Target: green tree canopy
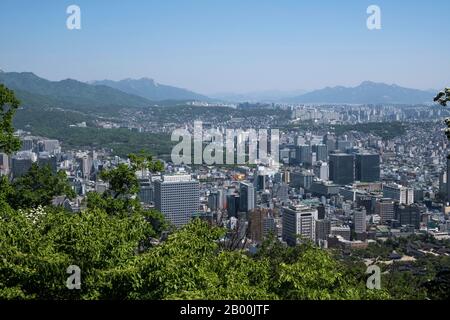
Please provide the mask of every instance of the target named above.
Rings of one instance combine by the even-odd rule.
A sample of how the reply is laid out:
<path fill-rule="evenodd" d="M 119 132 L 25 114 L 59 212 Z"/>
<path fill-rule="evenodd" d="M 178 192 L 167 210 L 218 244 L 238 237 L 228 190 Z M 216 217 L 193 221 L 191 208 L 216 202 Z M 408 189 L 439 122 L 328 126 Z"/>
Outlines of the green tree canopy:
<path fill-rule="evenodd" d="M 5 87 L 3 84 L 0 84 L 0 151 L 5 153 L 10 154 L 20 149 L 20 140 L 14 136 L 14 130 L 12 122 L 13 121 L 13 117 L 20 104 L 19 100 L 15 97 L 14 92 Z"/>
<path fill-rule="evenodd" d="M 75 197 L 75 193 L 68 182 L 67 177 L 64 171 L 60 171 L 54 174 L 49 166 L 40 166 L 34 163 L 25 175 L 14 180 L 9 190 L 7 198 L 8 203 L 14 208 L 35 208 L 39 206 L 46 206 L 51 205 L 53 198 L 57 196 L 61 196 L 65 195 L 69 198 Z M 7 183 L 5 180 L 5 186 Z"/>

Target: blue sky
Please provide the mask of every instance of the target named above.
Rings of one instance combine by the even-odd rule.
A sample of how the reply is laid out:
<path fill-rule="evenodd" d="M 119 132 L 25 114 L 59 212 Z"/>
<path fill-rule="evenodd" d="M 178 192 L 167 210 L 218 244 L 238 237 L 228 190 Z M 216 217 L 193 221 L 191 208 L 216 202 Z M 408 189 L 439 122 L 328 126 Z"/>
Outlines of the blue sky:
<path fill-rule="evenodd" d="M 7 71 L 32 71 L 40 76 L 54 80 L 72 78 L 84 81 L 102 79 L 117 80 L 130 77 L 151 77 L 162 83 L 179 86 L 208 94 L 218 92 L 243 92 L 276 89 L 280 90 L 313 89 L 338 85 L 356 85 L 365 80 L 377 81 L 424 89 L 439 88 L 450 84 L 450 0 L 425 1 L 399 0 L 317 0 L 313 1 L 291 0 L 130 0 L 38 0 L 0 0 L 0 69 Z M 381 7 L 382 30 L 371 31 L 366 28 L 367 8 L 371 3 Z M 66 25 L 66 9 L 71 3 L 81 7 L 81 30 L 67 30 Z"/>

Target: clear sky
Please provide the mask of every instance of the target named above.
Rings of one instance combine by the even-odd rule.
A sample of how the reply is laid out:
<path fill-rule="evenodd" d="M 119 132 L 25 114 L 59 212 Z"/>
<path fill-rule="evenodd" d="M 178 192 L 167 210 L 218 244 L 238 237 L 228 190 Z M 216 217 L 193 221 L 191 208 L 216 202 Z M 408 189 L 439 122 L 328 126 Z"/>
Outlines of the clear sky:
<path fill-rule="evenodd" d="M 339 0 L 144 0 L 28 0 L 0 0 L 0 69 L 7 71 L 31 71 L 40 76 L 53 80 L 72 78 L 83 81 L 106 79 L 118 80 L 123 78 L 150 77 L 161 83 L 179 86 L 203 93 L 228 92 L 241 92 L 276 89 L 280 90 L 313 89 L 338 85 L 356 85 L 365 80 L 391 83 L 421 89 L 440 88 L 450 84 L 450 1 L 446 0 Z M 381 7 L 382 30 L 369 31 L 366 26 L 367 8 L 371 3 Z M 66 25 L 66 9 L 71 3 L 81 7 L 81 30 L 67 30 Z"/>

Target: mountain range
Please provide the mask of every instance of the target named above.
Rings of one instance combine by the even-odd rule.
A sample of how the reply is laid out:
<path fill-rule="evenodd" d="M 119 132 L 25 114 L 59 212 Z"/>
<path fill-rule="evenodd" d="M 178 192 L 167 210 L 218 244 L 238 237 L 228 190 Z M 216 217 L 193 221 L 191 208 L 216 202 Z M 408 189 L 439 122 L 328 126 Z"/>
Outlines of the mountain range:
<path fill-rule="evenodd" d="M 58 81 L 51 81 L 41 78 L 30 72 L 16 73 L 18 72 L 0 72 L 0 83 L 2 83 L 14 91 L 24 106 L 49 107 L 56 107 L 84 111 L 97 111 L 102 112 L 119 109 L 125 107 L 144 107 L 148 106 L 152 103 L 144 98 L 126 93 L 106 86 L 96 86 L 75 80 L 69 79 Z"/>
<path fill-rule="evenodd" d="M 166 85 L 162 85 L 149 78 L 136 79 L 128 79 L 117 81 L 106 80 L 87 83 L 71 79 L 56 81 L 47 80 L 29 72 L 4 72 L 0 70 L 0 82 L 14 90 L 24 106 L 55 107 L 66 109 L 103 113 L 107 113 L 119 110 L 123 108 L 137 108 L 148 107 L 156 104 L 162 105 L 169 100 L 171 104 L 194 100 L 207 101 L 211 102 L 215 100 L 200 94 L 184 89 Z M 241 102 L 248 101 L 265 101 L 291 103 L 307 103 L 374 104 L 410 104 L 431 103 L 434 96 L 434 92 L 401 87 L 395 84 L 391 85 L 366 81 L 355 87 L 329 87 L 289 97 L 290 94 L 297 94 L 302 91 L 293 92 L 271 91 L 238 95 L 228 94 L 228 100 L 225 95 L 213 97 L 221 100 Z"/>
<path fill-rule="evenodd" d="M 285 99 L 284 102 L 293 103 L 327 103 L 356 104 L 412 104 L 429 103 L 433 101 L 433 93 L 430 91 L 426 91 L 401 87 L 395 84 L 391 85 L 366 81 L 355 87 L 342 87 L 344 86 L 328 87 L 320 90 L 316 90 L 302 95 Z"/>
<path fill-rule="evenodd" d="M 184 89 L 166 85 L 160 84 L 149 78 L 143 78 L 139 79 L 126 79 L 119 81 L 106 80 L 89 82 L 92 84 L 107 86 L 124 92 L 130 94 L 142 97 L 152 101 L 175 100 L 192 100 L 209 101 L 210 98 L 200 94 Z"/>

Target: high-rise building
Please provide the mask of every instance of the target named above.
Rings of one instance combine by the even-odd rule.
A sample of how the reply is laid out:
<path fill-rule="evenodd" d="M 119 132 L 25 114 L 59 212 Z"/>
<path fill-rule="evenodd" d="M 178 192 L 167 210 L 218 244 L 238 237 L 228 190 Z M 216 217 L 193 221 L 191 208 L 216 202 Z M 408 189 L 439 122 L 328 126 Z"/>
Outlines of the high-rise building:
<path fill-rule="evenodd" d="M 335 183 L 341 185 L 345 185 L 350 184 L 354 182 L 354 177 L 355 173 L 354 166 L 354 156 L 350 154 L 345 154 L 339 153 L 337 154 L 331 154 L 329 157 L 329 179 Z"/>
<path fill-rule="evenodd" d="M 360 208 L 356 210 L 354 210 L 353 217 L 353 221 L 355 233 L 358 234 L 366 233 L 367 229 L 366 220 L 366 212 L 365 208 Z"/>
<path fill-rule="evenodd" d="M 312 165 L 312 146 L 308 145 L 300 145 L 296 147 L 296 160 L 298 164 L 303 164 Z"/>
<path fill-rule="evenodd" d="M 48 152 L 51 154 L 56 154 L 61 152 L 61 149 L 60 144 L 58 140 L 44 140 L 40 141 L 40 150 L 38 151 L 43 151 Z"/>
<path fill-rule="evenodd" d="M 240 202 L 240 198 L 238 195 L 234 194 L 229 194 L 231 195 L 227 195 L 226 199 L 227 203 L 227 208 L 228 216 L 231 217 L 237 217 L 238 215 Z"/>
<path fill-rule="evenodd" d="M 155 205 L 156 209 L 163 213 L 166 218 L 177 227 L 181 227 L 188 223 L 193 215 L 197 214 L 199 210 L 199 182 L 195 180 L 189 175 L 181 175 L 164 175 L 161 181 L 155 181 Z"/>
<path fill-rule="evenodd" d="M 288 185 L 283 183 L 278 183 L 280 184 L 275 184 L 273 189 L 274 193 L 274 197 L 281 201 L 285 201 L 288 199 L 289 193 L 289 187 Z"/>
<path fill-rule="evenodd" d="M 331 233 L 331 224 L 330 220 L 324 219 L 322 220 L 320 220 L 316 221 L 316 242 L 326 240 Z"/>
<path fill-rule="evenodd" d="M 251 211 L 249 215 L 249 235 L 250 239 L 260 242 L 267 236 L 271 233 L 275 235 L 277 234 L 277 230 L 276 219 L 273 214 L 272 210 L 258 208 Z"/>
<path fill-rule="evenodd" d="M 283 212 L 282 221 L 283 221 L 282 228 L 282 236 L 284 241 L 293 246 L 299 243 L 303 239 L 308 239 L 315 242 L 315 223 L 317 219 L 317 210 L 307 206 L 301 205 L 293 206 L 283 207 L 282 212 Z"/>
<path fill-rule="evenodd" d="M 226 206 L 225 201 L 226 203 L 226 196 L 225 191 L 221 188 L 220 187 L 217 191 L 217 209 L 223 210 Z"/>
<path fill-rule="evenodd" d="M 335 136 L 331 134 L 327 134 L 326 136 L 325 134 L 323 141 L 326 146 L 327 146 L 328 152 L 331 152 L 336 150 L 336 138 Z"/>
<path fill-rule="evenodd" d="M 321 203 L 317 208 L 318 212 L 318 219 L 320 220 L 324 220 L 326 217 L 326 209 L 325 205 Z"/>
<path fill-rule="evenodd" d="M 329 179 L 329 167 L 327 163 L 325 162 L 319 161 L 314 165 L 314 169 L 313 169 L 315 176 L 321 180 L 326 181 L 330 180 Z"/>
<path fill-rule="evenodd" d="M 263 174 L 258 174 L 256 178 L 255 184 L 256 188 L 257 191 L 261 191 L 266 189 L 266 183 L 268 179 L 268 176 Z"/>
<path fill-rule="evenodd" d="M 208 208 L 212 211 L 216 211 L 217 209 L 217 199 L 218 197 L 217 192 L 211 192 L 208 196 Z"/>
<path fill-rule="evenodd" d="M 396 205 L 395 208 L 395 214 L 397 219 L 402 226 L 414 226 L 415 230 L 420 228 L 421 216 L 421 207 L 417 204 L 413 204 L 411 205 Z"/>
<path fill-rule="evenodd" d="M 394 184 L 390 184 L 388 185 L 384 185 L 383 188 L 383 197 L 392 199 L 402 204 L 408 205 L 414 203 L 414 190 L 400 185 Z"/>
<path fill-rule="evenodd" d="M 376 154 L 368 154 L 364 153 L 362 154 L 356 154 L 355 159 L 355 175 L 357 181 L 366 182 L 373 182 L 380 181 L 380 155 Z"/>
<path fill-rule="evenodd" d="M 222 189 L 217 189 L 219 190 L 215 190 L 211 191 L 208 197 L 208 206 L 211 210 L 212 211 L 220 210 L 224 208 L 224 199 L 223 195 L 224 193 Z"/>
<path fill-rule="evenodd" d="M 21 151 L 32 151 L 34 146 L 33 139 L 31 137 L 27 137 L 23 139 L 21 139 Z"/>
<path fill-rule="evenodd" d="M 82 175 L 83 179 L 87 179 L 86 180 L 90 179 L 92 170 L 93 162 L 91 157 L 87 154 L 83 154 L 80 158 L 77 159 Z"/>
<path fill-rule="evenodd" d="M 47 152 L 40 152 L 39 154 L 38 161 L 38 165 L 41 167 L 48 166 L 54 174 L 55 173 L 57 172 L 57 160 L 55 156 L 53 155 L 51 155 Z"/>
<path fill-rule="evenodd" d="M 379 215 L 381 218 L 381 222 L 384 223 L 391 221 L 395 218 L 394 201 L 391 199 L 381 199 L 380 201 L 376 203 L 375 208 L 375 214 Z"/>
<path fill-rule="evenodd" d="M 328 160 L 328 149 L 327 145 L 323 144 L 318 144 L 320 145 L 313 145 L 312 150 L 312 151 L 316 153 L 316 160 L 319 161 L 327 162 Z"/>
<path fill-rule="evenodd" d="M 154 200 L 154 188 L 149 177 L 141 177 L 139 180 L 140 190 L 138 194 L 139 201 L 145 204 L 151 204 Z"/>
<path fill-rule="evenodd" d="M 33 153 L 28 151 L 24 151 L 22 152 L 18 152 L 16 155 L 12 156 L 12 160 L 11 163 L 12 167 L 11 169 L 12 175 L 14 179 L 22 176 L 26 174 L 30 169 L 32 165 L 33 161 Z"/>
<path fill-rule="evenodd" d="M 314 177 L 314 173 L 308 170 L 303 170 L 299 172 L 295 172 L 291 173 L 291 186 L 295 188 L 303 188 L 307 190 L 309 190 L 311 187 Z"/>
<path fill-rule="evenodd" d="M 256 200 L 255 191 L 254 187 L 251 183 L 245 182 L 241 182 L 240 185 L 240 200 L 239 211 L 244 212 L 248 212 L 254 209 L 255 208 Z"/>
<path fill-rule="evenodd" d="M 0 176 L 3 175 L 8 175 L 9 173 L 9 162 L 8 155 L 4 153 L 0 153 Z"/>
<path fill-rule="evenodd" d="M 375 209 L 375 198 L 371 196 L 367 195 L 360 195 L 358 196 L 357 197 L 357 206 L 359 207 L 363 207 L 366 209 L 366 213 L 369 214 L 373 214 Z"/>

